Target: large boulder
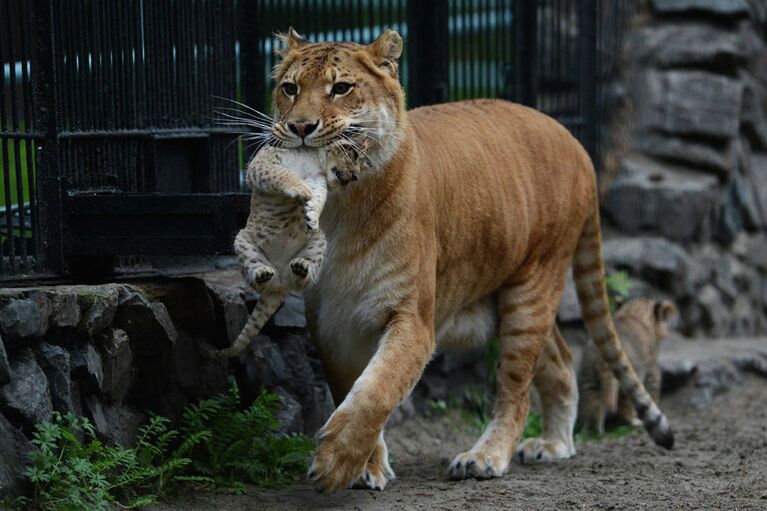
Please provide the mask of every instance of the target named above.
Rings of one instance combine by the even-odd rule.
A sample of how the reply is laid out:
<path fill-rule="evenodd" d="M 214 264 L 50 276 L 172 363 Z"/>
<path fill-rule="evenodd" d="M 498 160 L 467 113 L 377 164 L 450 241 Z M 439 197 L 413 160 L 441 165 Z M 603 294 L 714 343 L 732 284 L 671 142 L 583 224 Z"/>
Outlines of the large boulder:
<path fill-rule="evenodd" d="M 110 400 L 121 402 L 126 398 L 130 390 L 133 374 L 133 356 L 130 346 L 130 342 L 127 334 L 124 330 L 110 328 L 104 332 L 98 341 L 98 345 L 103 366 L 103 392 Z"/>
<path fill-rule="evenodd" d="M 710 239 L 713 229 L 712 225 L 717 213 L 718 197 L 718 181 L 716 177 L 687 171 L 638 157 L 625 158 L 620 173 L 611 183 L 603 206 L 608 218 L 619 228 L 628 233 L 654 232 L 671 239 L 685 242 Z"/>
<path fill-rule="evenodd" d="M 0 335 L 0 385 L 4 384 L 10 381 L 10 366 L 9 362 L 2 337 Z"/>
<path fill-rule="evenodd" d="M 104 378 L 103 366 L 101 358 L 98 352 L 89 341 L 76 347 L 71 356 L 71 371 L 73 375 L 78 378 L 88 391 L 97 392 L 101 390 L 103 386 Z"/>
<path fill-rule="evenodd" d="M 692 295 L 695 291 L 696 285 L 707 277 L 690 257 L 686 250 L 681 246 L 663 238 L 641 236 L 643 237 L 624 237 L 605 240 L 603 244 L 603 257 L 606 265 L 616 270 L 624 270 L 633 275 L 649 282 L 658 288 L 678 297 Z"/>
<path fill-rule="evenodd" d="M 114 284 L 99 286 L 75 286 L 72 288 L 77 293 L 79 305 L 82 311 L 82 316 L 79 325 L 79 329 L 88 335 L 93 336 L 112 324 L 114 320 L 120 296 L 121 286 Z"/>
<path fill-rule="evenodd" d="M 0 330 L 9 337 L 14 338 L 39 337 L 46 333 L 47 327 L 47 319 L 44 315 L 39 305 L 36 301 L 29 299 L 12 299 L 0 309 Z"/>
<path fill-rule="evenodd" d="M 645 63 L 659 67 L 674 67 L 697 66 L 713 68 L 734 69 L 737 64 L 747 58 L 748 49 L 737 32 L 706 23 L 696 22 L 680 23 L 676 22 L 647 27 L 639 32 L 638 37 L 641 42 L 637 45 L 636 58 Z"/>
<path fill-rule="evenodd" d="M 54 290 L 48 294 L 51 312 L 50 317 L 50 326 L 62 327 L 75 327 L 79 325 L 81 320 L 81 311 L 78 296 L 65 287 L 60 290 L 56 288 L 49 288 Z"/>
<path fill-rule="evenodd" d="M 659 14 L 678 15 L 693 12 L 698 12 L 721 16 L 736 17 L 742 16 L 743 17 L 747 16 L 750 12 L 748 0 L 651 0 L 652 9 Z"/>
<path fill-rule="evenodd" d="M 53 410 L 51 397 L 46 376 L 36 361 L 32 351 L 24 350 L 11 364 L 11 381 L 0 388 L 0 409 L 8 417 L 21 425 L 27 433 L 31 433 L 35 424 L 50 420 Z"/>
<path fill-rule="evenodd" d="M 721 178 L 726 178 L 736 166 L 735 144 L 731 141 L 727 141 L 715 143 L 701 141 L 691 137 L 677 136 L 655 132 L 649 132 L 635 138 L 635 148 L 642 153 L 668 162 L 681 164 L 688 167 L 713 173 Z"/>
<path fill-rule="evenodd" d="M 46 375 L 52 399 L 53 408 L 58 411 L 63 413 L 70 412 L 74 409 L 71 396 L 70 355 L 67 351 L 59 346 L 41 342 L 36 348 L 38 362 Z"/>
<path fill-rule="evenodd" d="M 638 105 L 638 114 L 639 126 L 644 129 L 656 130 L 678 135 L 696 135 L 720 139 L 728 139 L 736 137 L 739 131 L 743 84 L 739 80 L 704 71 L 692 70 L 670 70 L 668 71 L 647 71 L 640 83 L 642 100 Z"/>
<path fill-rule="evenodd" d="M 27 493 L 28 485 L 23 474 L 25 468 L 29 462 L 29 457 L 34 447 L 27 439 L 22 432 L 17 429 L 0 413 L 0 498 L 8 497 L 13 498 Z"/>
<path fill-rule="evenodd" d="M 754 193 L 756 204 L 762 216 L 762 223 L 767 225 L 767 153 L 760 153 L 754 152 L 749 156 L 750 164 L 748 167 L 748 178 L 750 182 L 750 187 Z"/>
<path fill-rule="evenodd" d="M 304 298 L 302 294 L 294 292 L 290 292 L 281 306 L 274 315 L 272 319 L 274 326 L 282 328 L 305 328 L 306 324 Z"/>

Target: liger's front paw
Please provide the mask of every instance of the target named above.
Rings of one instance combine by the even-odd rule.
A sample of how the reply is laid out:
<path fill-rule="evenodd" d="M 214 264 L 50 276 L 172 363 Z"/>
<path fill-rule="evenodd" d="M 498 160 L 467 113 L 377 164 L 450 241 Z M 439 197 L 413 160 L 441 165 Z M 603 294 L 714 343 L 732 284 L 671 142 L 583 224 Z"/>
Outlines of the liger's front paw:
<path fill-rule="evenodd" d="M 499 477 L 505 474 L 508 468 L 509 460 L 499 455 L 481 452 L 473 450 L 457 455 L 448 468 L 448 478 L 455 480 L 459 480 L 471 478 L 484 479 Z"/>
<path fill-rule="evenodd" d="M 575 453 L 575 449 L 568 446 L 560 440 L 546 440 L 539 438 L 529 438 L 520 443 L 515 450 L 514 461 L 520 464 L 530 464 L 551 462 L 572 457 Z"/>
<path fill-rule="evenodd" d="M 364 477 L 370 455 L 375 446 L 375 436 L 369 440 L 363 437 L 364 428 L 356 428 L 350 421 L 349 415 L 337 410 L 318 434 L 318 443 L 308 477 L 319 491 L 330 492 L 350 487 L 359 477 Z M 373 485 L 382 483 L 379 478 Z"/>
<path fill-rule="evenodd" d="M 352 488 L 359 489 L 367 489 L 381 491 L 384 489 L 389 481 L 395 479 L 395 475 L 391 468 L 387 464 L 382 467 L 375 463 L 368 462 L 362 473 L 352 484 Z"/>

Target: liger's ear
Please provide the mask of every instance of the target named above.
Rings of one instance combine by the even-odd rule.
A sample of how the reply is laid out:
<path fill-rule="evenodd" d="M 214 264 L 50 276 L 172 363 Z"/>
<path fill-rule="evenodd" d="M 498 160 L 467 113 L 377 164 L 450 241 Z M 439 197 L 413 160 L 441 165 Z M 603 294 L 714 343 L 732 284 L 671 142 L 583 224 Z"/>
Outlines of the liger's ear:
<path fill-rule="evenodd" d="M 391 75 L 396 77 L 398 73 L 398 66 L 397 61 L 401 55 L 403 50 L 403 39 L 395 30 L 387 29 L 372 43 L 367 47 L 376 64 L 383 69 L 386 69 Z"/>
<path fill-rule="evenodd" d="M 280 42 L 280 46 L 274 49 L 275 53 L 278 57 L 283 58 L 291 51 L 293 50 L 309 44 L 309 41 L 302 36 L 291 26 L 286 33 L 277 33 L 276 36 Z"/>
<path fill-rule="evenodd" d="M 666 323 L 679 313 L 676 307 L 670 300 L 665 300 L 661 302 L 656 302 L 654 312 L 657 322 Z"/>

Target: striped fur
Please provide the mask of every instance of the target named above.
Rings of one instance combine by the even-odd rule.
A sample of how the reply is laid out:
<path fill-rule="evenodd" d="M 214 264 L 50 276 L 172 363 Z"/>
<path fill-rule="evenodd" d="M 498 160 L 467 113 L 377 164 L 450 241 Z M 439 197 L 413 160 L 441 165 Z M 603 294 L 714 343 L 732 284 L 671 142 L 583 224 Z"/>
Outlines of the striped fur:
<path fill-rule="evenodd" d="M 309 475 L 319 490 L 331 491 L 355 485 L 381 489 L 390 478 L 381 431 L 391 411 L 410 393 L 437 346 L 477 345 L 497 334 L 500 339 L 497 398 L 490 423 L 473 448 L 455 458 L 448 471 L 452 478 L 500 476 L 507 471 L 527 414 L 530 388 L 541 352 L 550 341 L 557 307 L 574 253 L 579 270 L 578 285 L 591 328 L 640 403 L 652 432 L 664 431 L 665 420 L 620 357 L 614 330 L 606 308 L 599 244 L 598 210 L 595 172 L 586 152 L 565 128 L 552 119 L 529 108 L 502 101 L 482 100 L 445 104 L 406 111 L 395 63 L 402 50 L 402 37 L 389 30 L 369 46 L 346 43 L 308 43 L 291 31 L 285 38 L 284 60 L 275 68 L 274 108 L 276 119 L 273 134 L 286 144 L 301 144 L 284 127 L 291 121 L 317 122 L 317 133 L 302 143 L 319 147 L 336 136 L 370 139 L 368 155 L 372 169 L 345 187 L 331 190 L 320 222 L 328 243 L 318 281 L 305 291 L 309 329 L 338 407 L 321 430 Z M 355 85 L 341 97 L 332 94 L 333 85 L 341 82 Z M 569 413 L 570 401 L 552 408 Z M 280 93 L 287 82 L 294 95 Z"/>
<path fill-rule="evenodd" d="M 598 209 L 595 209 L 589 217 L 577 246 L 573 261 L 573 275 L 584 321 L 591 336 L 603 359 L 618 381 L 620 389 L 633 405 L 639 418 L 655 443 L 668 449 L 673 448 L 674 438 L 669 423 L 643 385 L 622 348 L 610 313 L 604 278 L 604 271 L 601 253 L 601 240 Z"/>

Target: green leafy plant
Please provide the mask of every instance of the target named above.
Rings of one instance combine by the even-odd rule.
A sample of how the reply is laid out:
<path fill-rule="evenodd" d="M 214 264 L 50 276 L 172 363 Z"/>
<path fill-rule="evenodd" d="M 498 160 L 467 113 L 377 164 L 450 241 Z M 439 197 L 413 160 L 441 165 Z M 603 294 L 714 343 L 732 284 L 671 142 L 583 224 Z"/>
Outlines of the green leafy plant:
<path fill-rule="evenodd" d="M 169 419 L 155 415 L 150 416 L 147 424 L 139 429 L 135 448 L 106 445 L 99 440 L 91 423 L 85 418 L 74 415 L 54 413 L 52 421 L 37 425 L 32 442 L 37 448 L 25 473 L 34 488 L 33 496 L 4 503 L 18 509 L 38 509 L 46 511 L 98 511 L 112 509 L 113 505 L 128 508 L 144 507 L 186 482 L 230 487 L 243 492 L 245 483 L 272 486 L 293 482 L 306 470 L 306 461 L 313 448 L 313 441 L 304 435 L 287 435 L 278 433 L 279 424 L 274 417 L 281 403 L 276 395 L 262 391 L 252 405 L 243 410 L 239 409 L 240 398 L 236 385 L 232 384 L 228 393 L 188 406 L 184 411 L 179 429 L 171 429 Z"/>
<path fill-rule="evenodd" d="M 615 302 L 621 302 L 628 299 L 631 287 L 631 282 L 628 273 L 624 271 L 617 271 L 606 276 L 605 281 L 608 292 L 609 305 L 611 312 L 614 312 L 618 304 Z"/>
<path fill-rule="evenodd" d="M 30 504 L 43 510 L 69 511 L 110 509 L 110 503 L 119 503 L 124 507 L 137 507 L 152 503 L 192 460 L 169 455 L 169 446 L 176 433 L 167 429 L 167 419 L 153 416 L 149 423 L 139 430 L 139 440 L 136 449 L 105 446 L 96 436 L 94 428 L 87 419 L 70 414 L 54 413 L 53 421 L 37 425 L 32 442 L 38 449 L 33 453 L 31 465 L 26 469 L 25 474 L 35 489 Z"/>
<path fill-rule="evenodd" d="M 239 394 L 236 386 L 232 385 L 229 393 L 190 406 L 184 411 L 180 431 L 182 437 L 188 439 L 179 451 L 192 459 L 192 472 L 220 485 L 233 487 L 238 490 L 244 489 L 243 483 L 250 483 L 262 486 L 274 486 L 294 482 L 305 471 L 307 459 L 313 448 L 313 441 L 304 435 L 277 435 L 279 424 L 274 417 L 280 406 L 279 397 L 263 390 L 250 407 L 242 411 L 238 410 Z"/>

